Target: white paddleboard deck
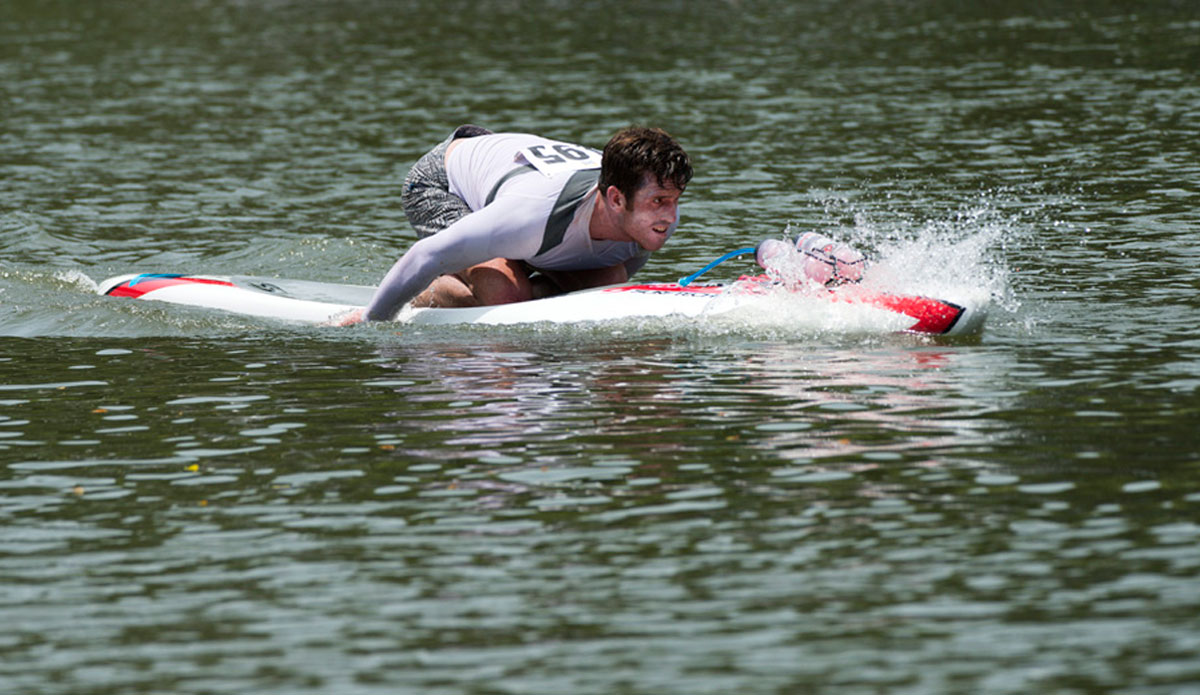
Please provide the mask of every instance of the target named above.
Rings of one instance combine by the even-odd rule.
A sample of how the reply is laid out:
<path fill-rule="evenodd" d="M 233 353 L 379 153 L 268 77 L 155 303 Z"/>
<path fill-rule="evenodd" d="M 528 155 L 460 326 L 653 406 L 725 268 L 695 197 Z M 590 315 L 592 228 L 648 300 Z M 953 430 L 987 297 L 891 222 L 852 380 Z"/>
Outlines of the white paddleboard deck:
<path fill-rule="evenodd" d="M 396 321 L 415 324 L 464 324 L 509 325 L 539 323 L 578 323 L 640 318 L 674 317 L 702 319 L 780 301 L 780 292 L 767 281 L 750 279 L 732 286 L 705 284 L 681 286 L 676 283 L 629 284 L 587 290 L 539 300 L 503 305 L 468 308 L 405 308 Z M 347 313 L 367 305 L 375 289 L 370 287 L 278 279 L 167 274 L 134 274 L 111 278 L 99 284 L 100 294 L 159 301 L 261 317 L 316 324 L 331 323 Z M 946 335 L 965 335 L 980 332 L 985 321 L 988 302 L 987 295 L 949 299 L 871 291 L 858 285 L 798 295 L 797 301 L 819 304 L 826 309 L 879 313 L 887 330 Z"/>

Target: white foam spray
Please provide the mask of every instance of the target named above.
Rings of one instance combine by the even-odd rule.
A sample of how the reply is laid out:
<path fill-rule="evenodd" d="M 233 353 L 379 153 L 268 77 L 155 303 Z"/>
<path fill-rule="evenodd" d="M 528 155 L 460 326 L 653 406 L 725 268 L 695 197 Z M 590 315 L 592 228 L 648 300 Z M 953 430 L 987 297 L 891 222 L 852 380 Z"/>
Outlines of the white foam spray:
<path fill-rule="evenodd" d="M 1020 306 L 1010 284 L 1011 275 L 1005 252 L 1010 244 L 1019 243 L 1030 227 L 1027 222 L 1002 211 L 991 199 L 983 197 L 944 217 L 919 220 L 900 214 L 888 215 L 886 222 L 877 222 L 865 213 L 855 212 L 853 225 L 819 231 L 864 253 L 869 260 L 863 286 L 885 292 L 968 299 L 976 306 L 985 305 L 1014 313 Z M 755 283 L 736 283 L 723 301 L 737 302 L 746 292 L 764 295 L 745 308 L 721 316 L 722 322 L 736 321 L 742 328 L 761 329 L 783 326 L 802 333 L 877 334 L 902 329 L 903 318 L 867 305 L 830 302 L 823 298 L 823 287 L 807 277 L 800 254 L 781 254 L 773 259 L 767 274 L 781 284 L 765 289 Z M 789 243 L 806 230 L 788 224 L 779 237 Z"/>

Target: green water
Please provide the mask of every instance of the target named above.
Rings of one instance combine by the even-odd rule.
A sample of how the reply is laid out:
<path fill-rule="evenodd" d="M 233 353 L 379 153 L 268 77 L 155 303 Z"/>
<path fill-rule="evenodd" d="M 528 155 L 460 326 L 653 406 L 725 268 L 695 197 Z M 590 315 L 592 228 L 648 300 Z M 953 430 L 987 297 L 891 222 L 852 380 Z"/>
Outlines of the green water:
<path fill-rule="evenodd" d="M 505 2 L 0 2 L 0 663 L 0 693 L 125 695 L 131 693 L 687 693 L 1200 694 L 1200 271 L 1200 76 L 1200 12 L 1187 3 L 1066 3 L 716 2 L 615 3 Z M 701 325 L 664 321 L 570 328 L 440 329 L 382 325 L 323 329 L 95 296 L 93 282 L 127 272 L 206 272 L 374 284 L 412 239 L 395 192 L 411 161 L 465 122 L 597 145 L 629 122 L 665 126 L 692 152 L 698 174 L 685 195 L 681 231 L 638 278 L 677 279 L 726 251 L 792 229 L 820 229 L 852 241 L 891 272 L 990 290 L 993 310 L 981 338 L 953 341 L 812 327 L 787 316 Z M 751 269 L 734 261 L 713 273 L 726 279 Z"/>

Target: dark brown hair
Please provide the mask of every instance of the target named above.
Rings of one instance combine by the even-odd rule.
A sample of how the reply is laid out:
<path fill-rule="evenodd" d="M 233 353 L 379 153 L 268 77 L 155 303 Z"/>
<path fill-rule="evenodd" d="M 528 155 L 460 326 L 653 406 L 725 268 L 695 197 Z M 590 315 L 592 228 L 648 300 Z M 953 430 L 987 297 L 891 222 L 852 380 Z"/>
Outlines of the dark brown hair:
<path fill-rule="evenodd" d="M 661 187 L 669 182 L 682 191 L 693 176 L 693 170 L 688 156 L 679 144 L 665 131 L 658 128 L 628 127 L 616 133 L 603 148 L 600 182 L 601 195 L 610 186 L 616 186 L 628 200 L 627 205 L 632 205 L 632 200 L 647 173 L 654 175 Z"/>

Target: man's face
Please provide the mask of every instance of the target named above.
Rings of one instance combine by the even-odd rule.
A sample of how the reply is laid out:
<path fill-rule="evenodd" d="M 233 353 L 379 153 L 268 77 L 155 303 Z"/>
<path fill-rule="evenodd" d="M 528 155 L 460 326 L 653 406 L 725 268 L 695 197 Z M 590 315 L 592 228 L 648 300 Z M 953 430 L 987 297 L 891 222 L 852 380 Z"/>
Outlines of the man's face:
<path fill-rule="evenodd" d="M 679 210 L 679 200 L 683 191 L 670 182 L 660 185 L 653 175 L 647 174 L 631 201 L 626 201 L 622 213 L 621 228 L 627 237 L 648 251 L 657 251 L 662 247 L 678 222 Z"/>

